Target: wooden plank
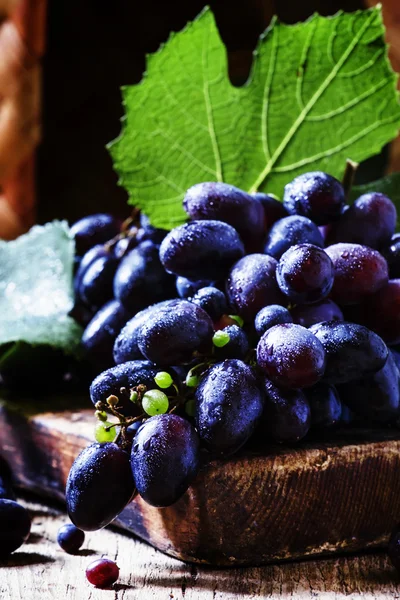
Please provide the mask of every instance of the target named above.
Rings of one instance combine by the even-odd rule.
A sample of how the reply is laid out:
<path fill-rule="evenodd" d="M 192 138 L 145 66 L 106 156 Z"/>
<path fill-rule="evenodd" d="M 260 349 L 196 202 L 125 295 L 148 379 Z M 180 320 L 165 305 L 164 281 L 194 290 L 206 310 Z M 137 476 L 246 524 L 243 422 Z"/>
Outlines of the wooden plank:
<path fill-rule="evenodd" d="M 58 528 L 67 521 L 66 516 L 56 509 L 37 502 L 23 501 L 33 518 L 31 539 L 6 561 L 1 563 L 0 598 L 4 600 L 104 600 L 111 598 L 119 600 L 259 600 L 266 598 L 273 600 L 293 599 L 310 600 L 384 600 L 400 598 L 400 579 L 384 553 L 287 563 L 243 569 L 210 569 L 203 566 L 184 563 L 162 554 L 147 544 L 107 528 L 101 531 L 88 533 L 81 551 L 75 556 L 68 555 L 58 548 L 56 541 Z M 104 554 L 117 562 L 120 569 L 120 578 L 111 591 L 97 590 L 85 581 L 85 570 L 88 564 Z"/>
<path fill-rule="evenodd" d="M 349 430 L 335 434 L 330 441 L 309 443 L 290 448 L 271 446 L 260 451 L 255 449 L 226 460 L 213 461 L 203 467 L 194 484 L 179 502 L 168 508 L 157 509 L 136 498 L 121 514 L 115 525 L 137 535 L 168 554 L 185 560 L 220 565 L 250 565 L 381 546 L 399 519 L 400 511 L 400 434 L 394 430 Z M 26 417 L 5 403 L 0 410 L 3 454 L 12 467 L 19 484 L 24 488 L 62 499 L 68 471 L 78 452 L 92 440 L 93 414 L 90 410 L 61 411 L 57 413 L 39 413 Z"/>

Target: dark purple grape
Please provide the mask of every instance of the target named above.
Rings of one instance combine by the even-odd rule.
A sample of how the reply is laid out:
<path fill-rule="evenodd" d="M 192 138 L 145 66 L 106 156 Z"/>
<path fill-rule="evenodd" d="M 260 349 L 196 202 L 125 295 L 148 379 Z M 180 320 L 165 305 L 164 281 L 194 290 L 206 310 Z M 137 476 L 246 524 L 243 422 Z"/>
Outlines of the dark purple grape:
<path fill-rule="evenodd" d="M 85 535 L 83 531 L 79 529 L 73 524 L 65 524 L 59 528 L 57 535 L 57 542 L 64 551 L 69 554 L 76 554 L 83 544 L 85 539 Z"/>
<path fill-rule="evenodd" d="M 121 303 L 115 300 L 112 300 L 106 304 L 97 312 L 84 331 L 81 342 L 85 352 L 86 357 L 96 366 L 101 369 L 105 369 L 110 367 L 114 364 L 113 355 L 113 350 L 115 339 L 131 315 L 122 305 Z"/>
<path fill-rule="evenodd" d="M 133 313 L 143 309 L 149 305 L 175 296 L 174 283 L 174 278 L 165 271 L 159 259 L 159 248 L 149 241 L 145 241 L 126 255 L 121 262 L 115 274 L 114 283 L 114 292 L 115 298 L 121 302 L 125 307 Z"/>
<path fill-rule="evenodd" d="M 145 241 L 151 241 L 157 245 L 161 244 L 161 243 L 168 232 L 167 230 L 156 228 L 150 224 L 149 218 L 142 212 L 140 215 L 140 227 L 137 232 L 137 237 L 138 243 Z"/>
<path fill-rule="evenodd" d="M 112 251 L 115 257 L 120 260 L 125 256 L 138 245 L 138 241 L 135 235 L 127 235 L 118 240 L 113 246 Z"/>
<path fill-rule="evenodd" d="M 250 245 L 253 250 L 259 249 L 264 233 L 264 213 L 262 205 L 257 198 L 232 185 L 220 182 L 204 182 L 193 185 L 186 193 L 183 203 L 184 209 L 192 220 L 217 220 L 227 223 L 236 229 L 246 246 Z"/>
<path fill-rule="evenodd" d="M 0 557 L 5 558 L 21 546 L 29 537 L 31 526 L 31 520 L 28 511 L 18 503 L 9 499 L 0 499 Z"/>
<path fill-rule="evenodd" d="M 400 239 L 393 240 L 394 235 L 391 241 L 381 250 L 381 254 L 383 255 L 386 260 L 388 264 L 389 274 L 390 279 L 395 279 L 400 277 Z"/>
<path fill-rule="evenodd" d="M 400 279 L 389 280 L 388 284 L 367 300 L 361 307 L 361 319 L 363 323 L 381 336 L 387 344 L 395 345 L 400 343 Z"/>
<path fill-rule="evenodd" d="M 355 243 L 378 249 L 388 244 L 394 232 L 397 218 L 396 208 L 391 200 L 383 194 L 375 192 L 371 192 L 360 196 L 341 217 L 339 221 L 332 226 L 327 237 L 327 244 L 329 245 L 341 242 Z"/>
<path fill-rule="evenodd" d="M 324 172 L 309 172 L 298 176 L 290 183 L 285 186 L 283 203 L 289 214 L 296 215 L 301 215 L 307 217 L 313 221 L 318 225 L 324 225 L 338 219 L 341 214 L 345 199 L 345 193 L 342 185 L 338 180 Z"/>
<path fill-rule="evenodd" d="M 340 305 L 344 305 L 357 304 L 361 302 L 368 296 L 372 295 L 384 286 L 388 280 L 388 269 L 386 261 L 379 252 L 368 247 L 356 244 L 340 243 L 328 247 L 325 250 L 332 261 L 334 269 L 334 283 L 331 292 L 332 299 Z"/>
<path fill-rule="evenodd" d="M 116 518 L 132 497 L 135 488 L 129 461 L 129 455 L 114 443 L 93 443 L 82 451 L 75 460 L 69 473 L 66 486 L 66 500 L 68 515 L 74 525 L 83 531 L 91 531 L 103 528 Z"/>
<path fill-rule="evenodd" d="M 340 425 L 342 425 L 346 426 L 350 425 L 354 422 L 355 418 L 355 416 L 353 412 L 349 409 L 350 408 L 343 403 L 342 404 L 342 411 L 340 421 Z"/>
<path fill-rule="evenodd" d="M 113 284 L 114 276 L 118 266 L 118 260 L 110 253 L 102 257 L 95 259 L 88 267 L 84 273 L 80 282 L 78 291 L 79 296 L 86 305 L 93 307 L 100 308 L 113 297 Z"/>
<path fill-rule="evenodd" d="M 264 216 L 265 230 L 268 231 L 272 226 L 275 222 L 289 215 L 282 202 L 281 202 L 274 197 L 270 195 L 258 192 L 252 195 L 260 202 L 263 207 L 264 212 Z"/>
<path fill-rule="evenodd" d="M 109 588 L 118 580 L 119 574 L 119 568 L 115 562 L 106 558 L 99 558 L 89 564 L 86 570 L 86 578 L 91 584 L 99 588 Z"/>
<path fill-rule="evenodd" d="M 207 280 L 202 280 L 192 281 L 184 277 L 178 276 L 176 279 L 176 289 L 178 296 L 182 299 L 188 299 L 194 296 L 200 289 L 211 286 L 213 283 Z"/>
<path fill-rule="evenodd" d="M 319 340 L 307 329 L 295 324 L 288 323 L 277 325 L 266 331 L 258 342 L 257 349 L 257 363 L 271 381 L 277 385 L 286 388 L 298 388 L 309 387 L 317 383 L 324 373 L 326 360 L 324 348 Z"/>
<path fill-rule="evenodd" d="M 172 230 L 164 239 L 160 247 L 160 259 L 166 270 L 172 273 L 186 277 L 192 280 L 204 279 L 213 280 L 223 279 L 231 266 L 244 255 L 244 246 L 238 234 L 234 228 L 222 221 L 208 220 L 206 221 L 193 221 Z"/>
<path fill-rule="evenodd" d="M 120 231 L 121 224 L 120 220 L 108 214 L 101 214 L 101 213 L 84 217 L 73 224 L 70 231 L 75 240 L 76 252 L 77 256 L 82 256 L 91 248 L 97 244 L 101 244 L 106 242 L 117 235 Z"/>
<path fill-rule="evenodd" d="M 228 313 L 228 305 L 224 292 L 214 287 L 208 286 L 202 288 L 189 300 L 207 312 L 207 313 L 213 321 L 217 321 L 224 314 Z"/>
<path fill-rule="evenodd" d="M 251 368 L 240 360 L 230 359 L 214 365 L 205 374 L 196 390 L 196 424 L 202 444 L 211 452 L 218 455 L 229 455 L 239 450 L 252 434 L 262 414 L 264 397 Z"/>
<path fill-rule="evenodd" d="M 133 423 L 127 427 L 125 432 L 125 436 L 128 441 L 132 443 L 138 431 L 143 423 L 143 421 L 142 420 L 138 420 Z"/>
<path fill-rule="evenodd" d="M 200 466 L 200 449 L 199 438 L 193 426 L 186 420 L 175 414 L 164 414 L 155 416 L 145 421 L 137 433 L 133 443 L 131 457 L 131 467 L 136 487 L 142 498 L 148 503 L 154 506 L 161 507 L 169 506 L 176 502 L 185 492 L 196 476 Z"/>
<path fill-rule="evenodd" d="M 310 405 L 311 411 L 311 423 L 313 427 L 324 428 L 331 427 L 340 421 L 342 413 L 342 404 L 337 391 L 334 386 L 324 382 L 320 382 L 304 392 Z"/>
<path fill-rule="evenodd" d="M 74 291 L 77 299 L 80 300 L 79 293 L 80 287 L 83 276 L 89 267 L 96 259 L 103 258 L 109 255 L 111 253 L 102 245 L 96 245 L 85 253 L 81 260 L 78 268 L 75 275 L 74 280 Z"/>
<path fill-rule="evenodd" d="M 279 443 L 286 443 L 288 444 L 297 442 L 306 436 L 310 428 L 311 422 L 311 413 L 309 404 L 305 395 L 301 390 L 280 389 L 267 379 L 264 379 L 263 383 L 265 392 L 265 405 L 259 430 L 260 434 L 266 434 L 267 438 Z"/>
<path fill-rule="evenodd" d="M 293 302 L 303 304 L 313 303 L 321 300 L 328 295 L 333 285 L 334 279 L 334 273 L 332 261 L 323 249 L 311 244 L 299 244 L 291 247 L 283 254 L 278 263 L 276 270 L 276 276 L 277 282 L 282 292 Z"/>
<path fill-rule="evenodd" d="M 221 360 L 234 358 L 239 359 L 244 359 L 248 353 L 250 348 L 248 337 L 241 327 L 237 325 L 230 325 L 221 330 L 229 336 L 229 341 L 222 347 L 214 346 L 214 355 L 217 360 Z"/>
<path fill-rule="evenodd" d="M 261 254 L 250 254 L 238 261 L 232 268 L 226 282 L 226 292 L 229 303 L 232 307 L 233 313 L 241 316 L 245 321 L 249 322 L 253 321 L 257 313 L 264 307 L 271 304 L 279 304 L 286 305 L 287 301 L 279 289 L 276 280 L 276 260 L 270 256 Z"/>
<path fill-rule="evenodd" d="M 279 305 L 272 304 L 261 309 L 257 314 L 254 321 L 255 330 L 260 338 L 267 330 L 276 325 L 286 323 L 293 323 L 292 317 L 288 309 Z"/>
<path fill-rule="evenodd" d="M 139 412 L 138 405 L 130 401 L 130 394 L 129 390 L 139 385 L 144 385 L 148 389 L 153 389 L 157 387 L 155 383 L 154 378 L 160 369 L 148 361 L 142 360 L 136 360 L 117 365 L 103 372 L 95 378 L 90 387 L 90 396 L 94 405 L 98 402 L 105 402 L 110 395 L 116 395 L 119 399 L 118 409 L 124 416 L 138 416 Z M 173 393 L 172 388 L 167 388 L 166 393 Z M 121 392 L 121 388 L 126 390 Z"/>
<path fill-rule="evenodd" d="M 324 378 L 327 382 L 335 384 L 346 383 L 377 371 L 383 367 L 387 359 L 388 351 L 386 345 L 380 337 L 362 325 L 346 322 L 330 321 L 312 325 L 309 330 L 315 335 L 322 344 L 326 353 L 326 366 Z"/>
<path fill-rule="evenodd" d="M 190 362 L 195 351 L 205 350 L 211 347 L 211 342 L 213 334 L 213 324 L 208 314 L 201 308 L 185 300 L 171 300 L 167 305 L 158 307 L 150 313 L 146 322 L 141 328 L 138 334 L 138 346 L 143 355 L 149 360 L 161 366 Z"/>
<path fill-rule="evenodd" d="M 274 224 L 268 233 L 264 249 L 264 253 L 273 257 L 277 260 L 293 245 L 307 243 L 315 245 L 322 248 L 324 245 L 324 240 L 317 226 L 309 219 L 305 217 L 295 215 L 281 219 Z"/>
<path fill-rule="evenodd" d="M 399 390 L 400 380 L 400 374 L 395 361 L 390 351 L 387 360 L 383 368 L 372 375 L 341 385 L 339 389 L 340 397 L 353 412 L 357 415 L 375 422 L 386 423 L 393 422 L 400 416 L 400 394 Z"/>
<path fill-rule="evenodd" d="M 312 305 L 299 305 L 292 308 L 290 312 L 294 323 L 296 323 L 308 328 L 312 325 L 324 321 L 343 321 L 344 319 L 343 314 L 338 305 L 331 300 L 326 298 Z"/>

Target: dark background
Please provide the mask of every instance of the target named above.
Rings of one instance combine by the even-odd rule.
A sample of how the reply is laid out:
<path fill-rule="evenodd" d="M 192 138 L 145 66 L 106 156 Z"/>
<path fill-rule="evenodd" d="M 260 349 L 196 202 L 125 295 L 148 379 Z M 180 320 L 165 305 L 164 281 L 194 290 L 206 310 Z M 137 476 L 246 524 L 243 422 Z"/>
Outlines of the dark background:
<path fill-rule="evenodd" d="M 160 0 L 49 0 L 47 50 L 44 60 L 44 138 L 39 150 L 38 167 L 39 222 L 43 222 L 53 218 L 67 218 L 72 221 L 88 213 L 107 211 L 126 216 L 128 212 L 124 190 L 119 188 L 105 144 L 117 136 L 120 130 L 121 105 L 120 86 L 140 81 L 145 65 L 145 54 L 157 50 L 160 44 L 166 40 L 170 32 L 179 30 L 197 15 L 206 3 L 199 0 L 174 1 Z M 277 14 L 285 22 L 292 23 L 305 19 L 315 11 L 325 15 L 334 13 L 341 8 L 350 11 L 362 7 L 362 0 L 322 0 L 306 1 L 280 0 L 274 3 L 269 0 L 214 0 L 209 3 L 213 9 L 221 35 L 228 48 L 231 80 L 238 85 L 245 81 L 251 61 L 251 53 L 261 32 L 265 30 L 273 14 Z M 367 167 L 369 179 L 381 175 L 383 158 L 372 161 Z"/>

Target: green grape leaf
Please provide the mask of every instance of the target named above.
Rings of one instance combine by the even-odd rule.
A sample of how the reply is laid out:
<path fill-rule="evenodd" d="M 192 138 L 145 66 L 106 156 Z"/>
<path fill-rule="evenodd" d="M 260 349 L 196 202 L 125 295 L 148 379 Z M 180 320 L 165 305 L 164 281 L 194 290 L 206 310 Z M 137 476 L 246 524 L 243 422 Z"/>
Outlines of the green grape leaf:
<path fill-rule="evenodd" d="M 68 314 L 73 305 L 73 280 L 74 242 L 69 233 L 68 225 L 64 222 L 55 222 L 40 226 L 35 226 L 26 234 L 11 242 L 0 241 L 0 349 L 3 353 L 2 359 L 7 360 L 18 351 L 21 345 L 46 346 L 62 350 L 68 354 L 76 354 L 79 346 L 82 330 Z"/>
<path fill-rule="evenodd" d="M 224 181 L 251 192 L 258 190 L 282 195 L 284 185 L 300 173 L 316 169 L 326 171 L 337 177 L 342 177 L 346 158 L 359 162 L 379 152 L 383 145 L 395 137 L 400 126 L 400 109 L 396 87 L 396 76 L 389 65 L 380 6 L 363 11 L 338 14 L 327 19 L 316 14 L 306 22 L 290 26 L 275 21 L 258 42 L 248 83 L 239 88 L 233 86 L 228 77 L 226 50 L 220 38 L 212 12 L 206 9 L 180 33 L 173 34 L 161 49 L 147 58 L 147 72 L 139 84 L 123 88 L 124 119 L 121 134 L 109 147 L 120 183 L 129 192 L 129 202 L 141 208 L 155 226 L 171 228 L 185 221 L 182 199 L 188 187 L 202 181 Z"/>
<path fill-rule="evenodd" d="M 365 184 L 354 186 L 352 188 L 349 195 L 349 201 L 350 203 L 354 202 L 357 198 L 363 194 L 371 192 L 378 192 L 387 195 L 395 204 L 400 216 L 400 173 L 396 172 L 386 176 L 378 180 Z"/>

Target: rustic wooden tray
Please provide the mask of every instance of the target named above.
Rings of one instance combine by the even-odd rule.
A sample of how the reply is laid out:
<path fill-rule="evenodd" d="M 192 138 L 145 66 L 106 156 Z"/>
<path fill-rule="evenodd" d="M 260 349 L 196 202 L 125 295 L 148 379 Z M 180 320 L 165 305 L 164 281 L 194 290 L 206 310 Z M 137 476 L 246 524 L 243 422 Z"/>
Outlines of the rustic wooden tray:
<path fill-rule="evenodd" d="M 164 552 L 184 560 L 215 565 L 253 565 L 287 559 L 295 559 L 324 554 L 354 551 L 384 545 L 392 528 L 400 519 L 400 433 L 395 430 L 351 430 L 337 431 L 329 441 L 305 443 L 292 448 L 272 446 L 260 453 L 247 451 L 228 460 L 213 461 L 204 466 L 195 483 L 178 503 L 166 509 L 157 509 L 136 498 L 121 514 L 114 525 L 137 535 Z M 94 411 L 71 406 L 71 398 L 57 400 L 58 412 L 48 412 L 49 405 L 37 405 L 35 413 L 23 403 L 3 402 L 0 406 L 1 452 L 12 466 L 18 485 L 34 492 L 63 500 L 65 482 L 72 462 L 81 449 L 93 440 Z"/>

